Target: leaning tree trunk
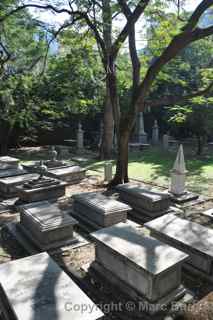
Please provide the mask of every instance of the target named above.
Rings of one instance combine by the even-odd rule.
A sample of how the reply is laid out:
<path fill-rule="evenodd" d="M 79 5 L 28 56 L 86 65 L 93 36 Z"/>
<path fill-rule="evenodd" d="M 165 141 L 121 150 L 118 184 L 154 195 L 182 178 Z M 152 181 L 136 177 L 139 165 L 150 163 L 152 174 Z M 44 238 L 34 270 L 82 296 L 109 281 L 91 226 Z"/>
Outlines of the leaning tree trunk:
<path fill-rule="evenodd" d="M 108 81 L 106 81 L 106 95 L 104 109 L 104 118 L 103 135 L 101 138 L 100 156 L 101 160 L 110 159 L 111 159 L 112 155 L 113 144 L 114 128 L 113 113 L 111 101 L 110 96 L 110 90 L 108 85 Z"/>

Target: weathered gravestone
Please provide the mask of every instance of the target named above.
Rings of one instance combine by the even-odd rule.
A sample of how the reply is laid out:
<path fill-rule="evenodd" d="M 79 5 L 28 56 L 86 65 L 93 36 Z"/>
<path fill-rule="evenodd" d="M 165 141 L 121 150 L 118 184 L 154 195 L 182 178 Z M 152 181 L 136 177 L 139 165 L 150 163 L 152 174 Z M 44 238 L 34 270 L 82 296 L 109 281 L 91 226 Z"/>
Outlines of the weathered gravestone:
<path fill-rule="evenodd" d="M 100 319 L 104 315 L 100 310 L 63 270 L 57 265 L 47 253 L 43 253 L 6 263 L 0 266 L 0 302 L 4 317 L 7 320 L 45 320 L 49 319 L 54 320 L 95 320 Z"/>
<path fill-rule="evenodd" d="M 170 196 L 166 193 L 161 192 L 158 190 L 153 188 L 149 190 L 139 184 L 126 183 L 126 184 L 119 185 L 115 188 L 119 193 L 121 200 L 129 204 L 134 210 L 131 214 L 133 215 L 137 215 L 137 217 L 145 220 L 163 215 L 168 211 L 170 204 Z"/>
<path fill-rule="evenodd" d="M 52 177 L 56 179 L 60 179 L 65 181 L 71 184 L 74 184 L 79 182 L 83 179 L 85 178 L 85 172 L 87 171 L 79 166 L 68 166 L 64 167 L 51 169 L 48 169 L 46 175 Z"/>
<path fill-rule="evenodd" d="M 77 223 L 77 221 L 65 212 L 62 211 L 56 204 L 52 204 L 47 201 L 42 201 L 31 204 L 25 205 L 20 207 L 20 222 L 19 226 L 24 233 L 37 245 L 40 249 L 45 250 L 66 245 L 74 242 L 78 240 L 73 238 L 73 228 Z"/>
<path fill-rule="evenodd" d="M 27 171 L 20 168 L 13 168 L 9 169 L 6 169 L 0 170 L 0 179 L 3 178 L 16 176 L 25 174 L 29 173 Z"/>
<path fill-rule="evenodd" d="M 81 219 L 87 223 L 98 229 L 112 225 L 122 221 L 126 221 L 127 213 L 131 208 L 127 205 L 116 200 L 107 197 L 100 193 L 96 192 L 91 192 L 89 193 L 85 193 L 74 195 L 72 196 L 74 200 L 73 207 L 73 213 L 75 217 Z"/>
<path fill-rule="evenodd" d="M 27 203 L 39 201 L 46 200 L 54 198 L 56 199 L 65 195 L 66 187 L 67 183 L 59 180 L 44 178 L 41 183 L 37 179 L 33 179 L 21 185 L 16 187 L 17 195 L 18 195 L 21 202 L 25 202 Z"/>
<path fill-rule="evenodd" d="M 183 263 L 188 257 L 188 255 L 165 244 L 151 237 L 143 235 L 139 230 L 139 225 L 129 225 L 120 223 L 112 227 L 106 228 L 91 234 L 96 243 L 96 252 L 95 261 L 91 267 L 99 272 L 110 281 L 119 286 L 120 289 L 126 292 L 131 299 L 141 301 L 147 304 L 147 310 L 142 310 L 149 312 L 156 312 L 160 310 L 162 305 L 166 305 L 184 293 L 184 289 L 181 285 L 181 267 Z"/>
<path fill-rule="evenodd" d="M 175 162 L 173 168 L 171 172 L 171 182 L 170 189 L 171 197 L 174 202 L 180 203 L 184 203 L 188 201 L 194 200 L 198 198 L 198 195 L 187 191 L 186 186 L 186 175 L 187 171 L 186 169 L 184 155 L 183 151 L 183 147 L 184 146 L 180 145 Z"/>
<path fill-rule="evenodd" d="M 19 161 L 20 161 L 19 159 L 8 156 L 4 156 L 0 157 L 0 170 L 3 169 L 17 169 L 19 166 Z"/>
<path fill-rule="evenodd" d="M 157 120 L 155 120 L 154 123 L 152 130 L 152 143 L 153 145 L 157 145 L 159 142 L 159 128 Z"/>
<path fill-rule="evenodd" d="M 40 176 L 37 174 L 25 174 L 23 175 L 13 176 L 5 178 L 1 178 L 0 181 L 0 193 L 4 196 L 12 196 L 17 194 L 17 190 L 16 187 L 22 185 L 27 182 L 33 179 L 36 179 Z"/>
<path fill-rule="evenodd" d="M 151 230 L 151 235 L 164 242 L 172 246 L 189 254 L 190 258 L 187 262 L 185 266 L 189 268 L 190 266 L 190 270 L 199 272 L 201 275 L 208 276 L 210 280 L 212 280 L 213 272 L 213 230 L 196 223 L 183 219 L 179 218 L 173 214 L 170 213 L 145 224 L 145 228 L 146 227 Z"/>

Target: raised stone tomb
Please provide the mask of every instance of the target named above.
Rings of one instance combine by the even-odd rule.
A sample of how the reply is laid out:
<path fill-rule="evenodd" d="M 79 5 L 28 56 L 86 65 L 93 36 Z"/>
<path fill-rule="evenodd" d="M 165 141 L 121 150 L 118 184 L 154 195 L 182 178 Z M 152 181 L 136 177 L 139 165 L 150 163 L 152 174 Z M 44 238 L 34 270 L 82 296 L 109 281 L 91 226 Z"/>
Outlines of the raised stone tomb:
<path fill-rule="evenodd" d="M 119 185 L 115 188 L 118 190 L 121 200 L 127 203 L 136 211 L 140 213 L 144 216 L 151 218 L 157 217 L 165 213 L 169 209 L 170 203 L 170 196 L 166 193 L 161 192 L 158 190 L 153 188 L 149 190 L 142 186 L 143 185 L 137 184 L 128 183 L 126 184 Z"/>
<path fill-rule="evenodd" d="M 63 180 L 70 183 L 77 183 L 83 179 L 85 178 L 85 174 L 86 170 L 81 168 L 80 166 L 67 166 L 65 167 L 49 169 L 48 168 L 47 175 L 54 178 Z"/>
<path fill-rule="evenodd" d="M 168 214 L 145 224 L 146 227 L 151 230 L 151 235 L 156 238 L 165 242 L 172 246 L 189 254 L 190 258 L 186 265 L 193 267 L 194 271 L 199 271 L 203 274 L 212 277 L 213 273 L 213 230 L 196 223 L 183 219 L 179 218 L 173 214 Z"/>
<path fill-rule="evenodd" d="M 110 271 L 109 281 L 116 282 L 115 279 L 121 280 L 120 289 L 125 288 L 126 293 L 134 299 L 136 295 L 132 293 L 135 291 L 140 297 L 145 299 L 148 303 L 157 305 L 162 303 L 165 304 L 169 303 L 180 294 L 183 294 L 184 290 L 181 286 L 181 267 L 183 263 L 188 257 L 188 255 L 163 243 L 158 240 L 148 236 L 143 235 L 139 230 L 139 225 L 131 225 L 120 223 L 118 225 L 103 229 L 91 234 L 96 243 L 96 255 L 93 267 L 105 274 Z"/>
<path fill-rule="evenodd" d="M 4 317 L 4 319 L 9 320 L 15 319 L 18 320 L 45 320 L 49 319 L 54 320 L 95 320 L 100 319 L 103 315 L 101 311 L 91 300 L 75 283 L 53 260 L 47 253 L 43 253 L 6 263 L 0 266 L 0 302 Z M 88 307 L 82 312 L 83 306 Z"/>
<path fill-rule="evenodd" d="M 13 169 L 18 168 L 19 164 L 19 159 L 8 156 L 3 156 L 1 157 L 0 158 L 0 170 L 3 169 Z"/>
<path fill-rule="evenodd" d="M 0 179 L 8 177 L 11 177 L 20 175 L 27 174 L 27 171 L 20 168 L 13 168 L 9 169 L 6 169 L 0 170 Z"/>
<path fill-rule="evenodd" d="M 22 185 L 17 187 L 16 189 L 18 193 L 18 195 L 21 201 L 28 203 L 39 201 L 46 200 L 54 198 L 56 199 L 65 195 L 66 187 L 67 183 L 59 180 L 44 178 L 43 176 L 42 181 L 40 178 L 40 182 L 33 179 L 31 185 L 29 180 L 28 183 Z"/>
<path fill-rule="evenodd" d="M 23 185 L 24 183 L 33 179 L 36 179 L 40 176 L 37 174 L 25 174 L 23 175 L 13 176 L 0 179 L 0 191 L 3 195 L 8 196 L 10 196 L 18 193 L 16 187 L 20 185 Z"/>
<path fill-rule="evenodd" d="M 37 245 L 40 249 L 45 250 L 66 245 L 74 242 L 78 240 L 73 238 L 73 228 L 77 223 L 77 221 L 65 212 L 60 209 L 56 203 L 52 204 L 47 201 L 43 201 L 25 205 L 20 207 L 20 222 L 19 226 L 24 233 Z"/>
<path fill-rule="evenodd" d="M 100 228 L 110 226 L 120 222 L 125 222 L 127 217 L 127 212 L 132 209 L 127 205 L 120 202 L 114 199 L 109 198 L 102 194 L 97 192 L 88 192 L 90 193 L 85 193 L 73 195 L 74 202 L 73 207 L 73 212 L 74 216 L 83 220 L 87 223 L 92 225 L 96 228 Z"/>

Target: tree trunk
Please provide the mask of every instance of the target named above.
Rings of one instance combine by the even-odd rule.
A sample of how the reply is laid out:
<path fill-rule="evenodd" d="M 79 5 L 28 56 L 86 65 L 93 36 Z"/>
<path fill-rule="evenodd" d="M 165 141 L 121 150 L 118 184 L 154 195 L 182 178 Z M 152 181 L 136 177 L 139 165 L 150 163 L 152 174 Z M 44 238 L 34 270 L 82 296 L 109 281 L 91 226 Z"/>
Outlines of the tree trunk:
<path fill-rule="evenodd" d="M 0 155 L 2 155 L 3 156 L 8 154 L 8 147 L 10 134 L 12 130 L 13 129 L 9 127 L 9 125 L 5 123 L 1 123 L 0 138 Z"/>
<path fill-rule="evenodd" d="M 100 156 L 101 160 L 107 159 L 111 159 L 112 155 L 113 142 L 114 128 L 113 113 L 111 101 L 110 96 L 110 91 L 108 83 L 108 81 L 106 81 L 106 95 L 104 109 L 104 120 L 103 135 L 101 139 Z"/>
<path fill-rule="evenodd" d="M 116 166 L 116 171 L 115 175 L 113 179 L 110 183 L 109 186 L 112 187 L 116 185 L 125 183 L 129 182 L 128 175 L 128 146 L 130 133 L 127 127 L 122 132 L 120 132 L 118 143 L 118 150 Z"/>

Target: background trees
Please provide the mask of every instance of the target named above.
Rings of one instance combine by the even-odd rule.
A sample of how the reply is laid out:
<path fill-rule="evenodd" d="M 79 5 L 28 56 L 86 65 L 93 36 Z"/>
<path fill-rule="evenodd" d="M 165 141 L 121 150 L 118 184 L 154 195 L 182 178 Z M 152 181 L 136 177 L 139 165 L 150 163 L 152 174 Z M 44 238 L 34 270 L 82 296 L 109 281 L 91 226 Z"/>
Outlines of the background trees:
<path fill-rule="evenodd" d="M 180 6 L 180 1 L 175 8 L 170 5 L 176 1 L 160 1 L 142 0 L 130 2 L 123 0 L 114 1 L 110 0 L 102 1 L 68 1 L 60 2 L 56 7 L 57 1 L 44 1 L 45 4 L 25 2 L 25 4 L 8 12 L 0 21 L 4 22 L 9 17 L 20 13 L 28 7 L 49 10 L 57 14 L 66 13 L 70 16 L 58 30 L 53 31 L 54 36 L 58 36 L 62 30 L 79 28 L 80 33 L 87 32 L 95 38 L 93 49 L 99 52 L 99 60 L 102 64 L 102 68 L 98 72 L 103 75 L 106 87 L 104 115 L 104 141 L 109 143 L 104 144 L 102 149 L 105 157 L 110 153 L 110 147 L 112 139 L 113 120 L 115 124 L 118 146 L 116 173 L 112 184 L 128 182 L 128 143 L 138 112 L 143 110 L 148 106 L 153 107 L 179 105 L 197 96 L 207 94 L 212 87 L 210 76 L 205 76 L 205 82 L 201 73 L 203 67 L 206 71 L 210 67 L 209 55 L 206 55 L 206 62 L 202 59 L 202 65 L 200 63 L 195 64 L 187 62 L 183 55 L 180 59 L 180 54 L 187 54 L 186 48 L 197 42 L 200 47 L 199 41 L 205 38 L 212 40 L 213 26 L 208 24 L 200 24 L 202 17 L 213 4 L 213 0 L 202 0 L 192 14 L 187 14 Z M 72 83 L 78 83 L 78 93 L 70 96 L 74 105 L 82 106 L 82 102 L 88 101 L 84 104 L 89 107 L 90 96 L 83 84 L 77 80 Z M 141 33 L 146 37 L 145 45 L 138 51 L 136 40 L 136 24 L 140 18 L 143 18 L 143 27 L 146 32 Z M 122 81 L 123 72 L 120 67 L 126 58 L 128 81 Z M 120 28 L 112 23 L 117 16 L 122 16 L 122 24 Z M 128 39 L 129 55 L 121 50 Z M 62 86 L 57 86 L 60 96 L 66 89 Z M 197 62 L 197 57 L 195 53 L 189 51 L 188 55 L 193 61 L 193 54 Z M 81 88 L 87 97 L 81 101 Z M 93 92 L 92 80 L 90 83 L 90 92 Z M 84 77 L 87 72 L 80 68 Z M 69 46 L 77 46 L 70 41 Z M 71 68 L 62 58 L 67 68 Z M 121 83 L 126 84 L 126 88 L 121 87 Z M 63 74 L 69 77 L 70 71 Z M 68 100 L 62 99 L 66 106 Z M 56 96 L 57 105 L 61 105 Z M 64 111 L 62 105 L 59 113 Z M 96 90 L 99 86 L 98 77 Z M 56 65 L 52 70 L 57 71 Z M 47 74 L 51 74 L 51 67 Z M 88 62 L 86 67 L 91 68 Z M 72 32 L 69 37 L 73 37 Z M 200 72 L 200 81 L 198 69 Z M 101 90 L 104 88 L 100 85 Z"/>

